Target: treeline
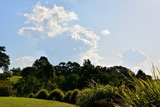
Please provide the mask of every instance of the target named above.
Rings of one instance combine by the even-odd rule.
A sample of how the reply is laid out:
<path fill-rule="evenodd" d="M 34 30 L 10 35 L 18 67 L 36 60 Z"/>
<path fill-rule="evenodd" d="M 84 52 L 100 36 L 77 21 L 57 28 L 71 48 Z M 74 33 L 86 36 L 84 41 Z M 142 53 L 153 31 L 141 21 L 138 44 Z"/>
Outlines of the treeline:
<path fill-rule="evenodd" d="M 104 103 L 105 104 L 109 103 L 113 103 L 114 99 L 112 95 L 110 97 L 111 99 L 106 98 L 106 94 L 104 97 L 103 93 L 112 94 L 111 90 L 115 88 L 115 99 L 117 93 L 122 94 L 120 91 L 116 92 L 119 88 L 122 92 L 123 88 L 128 95 L 129 90 L 135 92 L 137 89 L 135 81 L 140 81 L 138 80 L 147 81 L 153 81 L 151 76 L 147 75 L 141 70 L 138 71 L 137 74 L 126 68 L 121 66 L 106 67 L 93 65 L 89 59 L 84 60 L 83 66 L 76 62 L 61 62 L 57 65 L 52 65 L 46 57 L 42 56 L 33 63 L 32 66 L 26 67 L 22 69 L 18 68 L 15 68 L 8 70 L 9 60 L 9 56 L 5 54 L 5 48 L 0 47 L 0 67 L 5 71 L 0 74 L 0 96 L 8 96 L 29 97 L 33 97 L 37 98 L 55 100 L 62 101 L 75 104 L 76 103 L 82 106 L 86 106 Z M 20 78 L 15 82 L 11 82 L 9 78 L 16 77 Z M 93 99 L 98 98 L 102 98 L 92 102 L 91 95 Z M 87 99 L 85 100 L 90 102 L 84 102 L 84 99 Z M 101 92 L 102 90 L 102 93 L 98 93 Z"/>
<path fill-rule="evenodd" d="M 70 61 L 66 63 L 64 62 L 59 63 L 59 65 L 54 66 L 50 63 L 46 57 L 42 56 L 34 62 L 32 66 L 23 68 L 22 70 L 19 68 L 14 68 L 10 70 L 7 73 L 6 71 L 2 74 L 0 75 L 8 75 L 6 76 L 7 78 L 6 79 L 11 76 L 22 76 L 22 77 L 17 83 L 12 86 L 15 91 L 16 96 L 26 96 L 31 93 L 35 93 L 41 89 L 46 89 L 49 91 L 51 91 L 57 88 L 66 91 L 77 89 L 83 89 L 87 87 L 89 87 L 90 84 L 95 83 L 105 85 L 120 86 L 122 83 L 128 85 L 128 86 L 132 86 L 132 80 L 134 77 L 143 79 L 144 80 L 148 79 L 152 79 L 151 76 L 146 75 L 142 70 L 139 70 L 137 74 L 136 75 L 130 70 L 124 67 L 120 66 L 108 67 L 110 68 L 99 66 L 94 66 L 91 62 L 90 60 L 84 60 L 84 62 L 82 66 L 76 62 L 72 62 Z"/>

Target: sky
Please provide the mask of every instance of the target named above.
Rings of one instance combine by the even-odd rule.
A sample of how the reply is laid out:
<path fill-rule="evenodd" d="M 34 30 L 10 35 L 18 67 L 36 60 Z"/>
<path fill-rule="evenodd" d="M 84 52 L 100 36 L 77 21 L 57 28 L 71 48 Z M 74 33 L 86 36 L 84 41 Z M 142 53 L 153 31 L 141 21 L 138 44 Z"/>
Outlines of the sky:
<path fill-rule="evenodd" d="M 63 61 L 63 62 L 72 61 L 76 61 L 82 64 L 84 59 L 90 59 L 94 65 L 108 66 L 106 67 L 112 66 L 121 65 L 126 67 L 136 72 L 141 69 L 148 74 L 150 74 L 151 65 L 153 62 L 156 66 L 160 66 L 160 50 L 159 48 L 160 44 L 159 39 L 160 41 L 160 1 L 158 0 L 22 0 L 24 1 L 16 0 L 0 0 L 0 45 L 6 46 L 7 53 L 10 57 L 11 63 L 10 68 L 17 67 L 22 67 L 31 66 L 35 60 L 42 56 L 46 56 L 53 65 L 56 65 Z"/>

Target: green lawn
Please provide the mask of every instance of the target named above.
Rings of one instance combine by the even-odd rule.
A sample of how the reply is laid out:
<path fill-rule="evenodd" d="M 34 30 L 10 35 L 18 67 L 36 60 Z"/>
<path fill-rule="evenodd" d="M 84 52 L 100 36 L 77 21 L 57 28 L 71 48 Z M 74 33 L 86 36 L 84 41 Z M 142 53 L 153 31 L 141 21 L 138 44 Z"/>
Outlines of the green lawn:
<path fill-rule="evenodd" d="M 56 101 L 44 100 L 37 99 L 31 98 L 27 98 L 11 97 L 0 97 L 0 107 L 75 107 L 77 106 L 61 102 Z"/>

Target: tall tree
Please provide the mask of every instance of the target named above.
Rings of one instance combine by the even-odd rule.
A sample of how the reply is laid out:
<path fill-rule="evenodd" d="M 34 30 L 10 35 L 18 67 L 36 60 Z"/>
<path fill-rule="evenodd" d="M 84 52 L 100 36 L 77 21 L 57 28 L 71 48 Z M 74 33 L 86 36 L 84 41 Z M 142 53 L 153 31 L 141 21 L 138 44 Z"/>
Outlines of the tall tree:
<path fill-rule="evenodd" d="M 37 77 L 43 81 L 45 81 L 47 83 L 49 80 L 52 81 L 55 74 L 55 71 L 53 65 L 52 67 L 52 63 L 51 65 L 50 63 L 46 57 L 42 56 L 41 55 L 40 59 L 38 59 L 34 62 L 33 67 L 35 67 L 37 71 Z"/>
<path fill-rule="evenodd" d="M 8 71 L 8 65 L 10 64 L 9 55 L 8 55 L 5 53 L 6 51 L 4 46 L 0 46 L 0 68 L 1 68 L 6 71 L 7 69 Z"/>
<path fill-rule="evenodd" d="M 13 75 L 11 76 L 20 76 L 22 71 L 21 68 L 17 67 L 19 68 L 14 68 L 10 69 L 11 74 Z"/>

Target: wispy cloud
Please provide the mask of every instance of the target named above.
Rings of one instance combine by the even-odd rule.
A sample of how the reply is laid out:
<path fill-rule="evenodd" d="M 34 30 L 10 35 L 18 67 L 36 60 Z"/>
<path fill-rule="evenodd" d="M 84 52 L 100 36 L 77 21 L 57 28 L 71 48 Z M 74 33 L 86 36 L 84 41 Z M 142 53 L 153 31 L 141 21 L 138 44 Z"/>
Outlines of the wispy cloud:
<path fill-rule="evenodd" d="M 29 66 L 31 66 L 35 60 L 35 58 L 31 56 L 22 56 L 17 58 L 16 58 L 12 60 L 11 61 L 11 65 L 14 67 L 19 67 L 23 68 Z"/>
<path fill-rule="evenodd" d="M 128 50 L 127 50 L 120 54 L 119 55 L 125 64 L 130 65 L 131 65 L 135 66 L 144 61 L 148 59 L 147 55 L 142 52 L 143 51 L 130 49 Z"/>
<path fill-rule="evenodd" d="M 99 37 L 90 29 L 83 27 L 78 24 L 79 25 L 75 25 L 70 29 L 71 35 L 71 37 L 75 40 L 80 40 L 84 42 L 86 44 L 87 44 L 93 48 L 96 48 L 98 44 Z"/>
<path fill-rule="evenodd" d="M 150 62 L 148 57 L 147 54 L 146 54 L 143 52 L 139 50 L 130 49 L 128 50 L 123 51 L 121 54 L 118 54 L 122 61 L 122 65 L 126 66 L 135 71 L 139 70 L 137 69 L 141 69 L 143 70 L 147 73 L 149 74 L 150 72 L 149 73 L 150 67 L 150 63 L 148 62 Z"/>
<path fill-rule="evenodd" d="M 71 11 L 65 10 L 64 7 L 55 5 L 51 8 L 48 8 L 43 6 L 39 4 L 36 4 L 31 12 L 27 13 L 24 14 L 25 19 L 26 17 L 25 26 L 20 29 L 18 33 L 21 35 L 30 36 L 30 37 L 35 36 L 39 38 L 53 38 L 57 36 L 61 36 L 61 37 L 65 35 L 69 37 L 75 41 L 79 41 L 83 42 L 86 46 L 88 46 L 87 50 L 83 52 L 83 56 L 80 59 L 80 60 L 84 58 L 86 59 L 90 58 L 94 60 L 97 60 L 93 62 L 98 62 L 98 61 L 100 58 L 100 57 L 96 50 L 97 50 L 99 39 L 99 38 L 92 30 L 92 29 L 85 27 L 79 24 L 72 24 L 78 19 L 78 15 L 75 13 Z"/>

